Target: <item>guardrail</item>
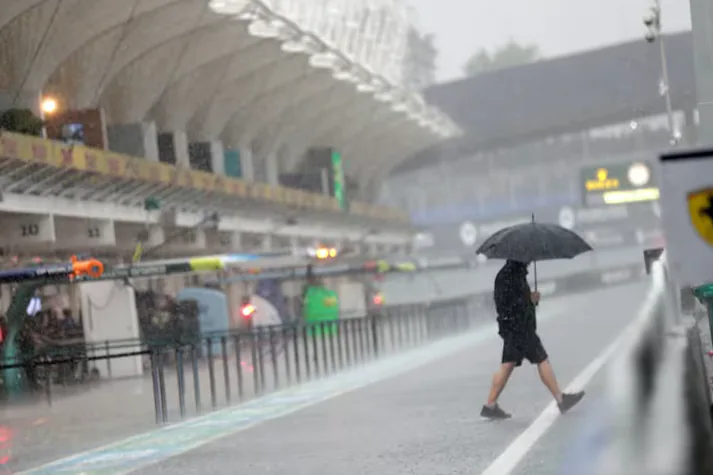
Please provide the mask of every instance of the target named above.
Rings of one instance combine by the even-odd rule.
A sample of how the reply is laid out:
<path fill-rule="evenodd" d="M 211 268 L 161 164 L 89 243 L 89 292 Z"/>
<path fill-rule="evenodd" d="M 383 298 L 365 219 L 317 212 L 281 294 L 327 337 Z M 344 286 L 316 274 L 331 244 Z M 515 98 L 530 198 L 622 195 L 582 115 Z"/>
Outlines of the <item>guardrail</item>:
<path fill-rule="evenodd" d="M 665 475 L 704 474 L 713 473 L 713 433 L 711 417 L 711 393 L 704 361 L 698 320 L 706 312 L 699 306 L 689 315 L 681 311 L 679 291 L 669 278 L 664 258 L 653 264 L 651 288 L 638 316 L 630 328 L 609 368 L 609 380 L 604 409 L 597 415 L 597 426 L 582 443 L 574 459 L 578 467 L 567 467 L 566 473 L 589 473 L 605 475 L 657 474 Z"/>
<path fill-rule="evenodd" d="M 71 170 L 91 175 L 138 181 L 216 194 L 239 199 L 251 200 L 311 210 L 340 212 L 340 206 L 334 198 L 320 194 L 278 186 L 274 186 L 180 167 L 80 145 L 69 145 L 55 141 L 3 131 L 0 135 L 0 157 L 23 162 L 47 165 L 51 167 Z M 400 210 L 356 202 L 352 202 L 349 212 L 354 215 L 380 220 L 394 221 L 405 224 L 410 221 L 408 214 Z"/>

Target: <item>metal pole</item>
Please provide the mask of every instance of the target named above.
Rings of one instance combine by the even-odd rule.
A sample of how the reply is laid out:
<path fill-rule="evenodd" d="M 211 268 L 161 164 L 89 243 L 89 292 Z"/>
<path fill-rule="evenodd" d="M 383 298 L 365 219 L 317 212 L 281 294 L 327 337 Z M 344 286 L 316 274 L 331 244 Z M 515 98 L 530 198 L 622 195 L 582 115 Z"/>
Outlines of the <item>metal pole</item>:
<path fill-rule="evenodd" d="M 662 78 L 661 78 L 663 90 L 661 92 L 664 97 L 666 108 L 668 128 L 670 135 L 670 141 L 672 145 L 679 143 L 675 129 L 672 105 L 670 91 L 670 85 L 664 38 L 662 32 L 662 10 L 660 0 L 654 0 L 649 18 L 647 25 L 654 41 L 657 41 L 659 45 Z"/>
<path fill-rule="evenodd" d="M 660 52 L 662 72 L 662 79 L 664 83 L 664 95 L 666 106 L 667 118 L 668 126 L 671 138 L 672 144 L 675 144 L 679 141 L 676 135 L 670 90 L 670 86 L 667 61 L 664 38 L 661 32 L 661 27 L 659 23 L 659 31 L 658 39 Z"/>
<path fill-rule="evenodd" d="M 692 21 L 695 69 L 695 79 L 697 90 L 699 121 L 698 137 L 701 144 L 713 144 L 713 40 L 713 4 L 708 0 L 690 0 L 690 6 Z"/>
<path fill-rule="evenodd" d="M 646 37 L 648 43 L 658 42 L 661 65 L 661 77 L 660 86 L 662 89 L 660 92 L 665 101 L 669 134 L 669 140 L 671 145 L 677 145 L 679 141 L 679 135 L 675 129 L 673 110 L 670 91 L 670 81 L 667 62 L 664 38 L 662 32 L 662 10 L 660 0 L 653 0 L 649 10 L 644 19 L 644 24 L 648 30 Z"/>

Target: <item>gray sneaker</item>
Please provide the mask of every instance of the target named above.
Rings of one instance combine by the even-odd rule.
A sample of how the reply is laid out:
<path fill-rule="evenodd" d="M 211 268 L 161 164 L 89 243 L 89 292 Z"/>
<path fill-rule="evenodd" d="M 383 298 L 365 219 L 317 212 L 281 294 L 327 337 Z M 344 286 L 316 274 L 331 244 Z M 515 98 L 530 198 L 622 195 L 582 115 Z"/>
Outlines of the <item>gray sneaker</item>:
<path fill-rule="evenodd" d="M 575 393 L 566 393 L 562 394 L 562 402 L 558 406 L 561 413 L 564 414 L 574 407 L 575 405 L 579 403 L 585 394 L 583 390 Z"/>
<path fill-rule="evenodd" d="M 513 416 L 503 410 L 498 404 L 492 406 L 484 405 L 481 411 L 480 415 L 482 419 L 487 420 L 504 420 L 509 419 Z"/>

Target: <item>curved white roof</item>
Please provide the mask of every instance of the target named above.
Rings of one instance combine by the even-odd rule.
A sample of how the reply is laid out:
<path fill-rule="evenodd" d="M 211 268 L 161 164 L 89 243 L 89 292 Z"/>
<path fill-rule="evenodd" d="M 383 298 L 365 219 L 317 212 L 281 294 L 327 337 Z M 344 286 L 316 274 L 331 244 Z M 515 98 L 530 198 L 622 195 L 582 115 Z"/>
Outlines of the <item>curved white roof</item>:
<path fill-rule="evenodd" d="M 419 150 L 459 132 L 453 122 L 437 110 L 426 105 L 421 98 L 398 87 L 400 68 L 395 66 L 405 47 L 406 11 L 401 0 L 265 0 L 73 0 L 0 0 L 0 33 L 6 46 L 0 57 L 0 95 L 4 105 L 29 106 L 43 94 L 55 96 L 62 107 L 77 108 L 103 107 L 109 124 L 155 120 L 160 130 L 185 130 L 191 140 L 222 139 L 227 146 L 251 144 L 258 159 L 276 151 L 296 161 L 309 146 L 332 146 L 342 151 L 347 172 L 363 181 L 374 182 L 400 161 Z"/>

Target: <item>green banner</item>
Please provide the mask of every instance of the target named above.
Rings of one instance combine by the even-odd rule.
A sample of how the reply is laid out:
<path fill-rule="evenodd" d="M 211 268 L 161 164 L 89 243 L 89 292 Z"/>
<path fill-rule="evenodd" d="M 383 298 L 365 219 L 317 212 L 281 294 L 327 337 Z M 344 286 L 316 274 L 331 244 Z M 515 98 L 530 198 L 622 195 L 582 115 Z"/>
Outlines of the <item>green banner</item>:
<path fill-rule="evenodd" d="M 339 319 L 339 305 L 337 293 L 322 286 L 309 286 L 305 292 L 303 308 L 303 314 L 305 322 L 309 324 L 313 324 L 335 322 Z M 326 334 L 333 334 L 337 329 L 332 325 L 325 325 L 324 329 Z M 314 328 L 314 332 L 318 335 L 322 334 L 321 328 Z M 311 327 L 308 333 L 313 334 Z"/>
<path fill-rule="evenodd" d="M 342 210 L 346 211 L 348 206 L 346 196 L 346 188 L 341 153 L 332 150 L 331 158 L 334 196 L 338 202 Z"/>

